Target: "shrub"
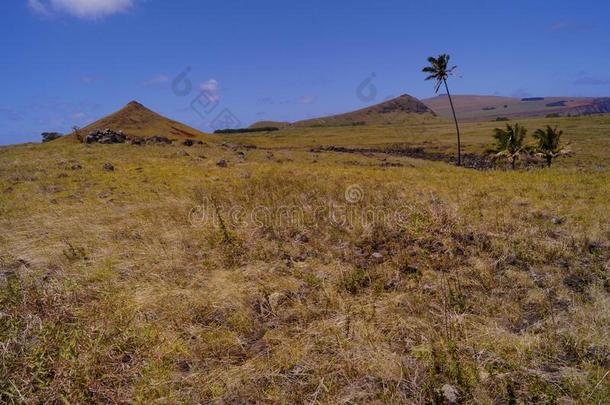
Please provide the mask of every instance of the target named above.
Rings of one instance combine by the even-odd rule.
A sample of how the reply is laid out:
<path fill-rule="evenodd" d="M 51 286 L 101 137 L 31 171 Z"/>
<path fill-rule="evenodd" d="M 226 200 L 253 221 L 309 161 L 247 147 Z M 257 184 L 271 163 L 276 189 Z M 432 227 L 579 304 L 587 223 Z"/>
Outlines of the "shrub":
<path fill-rule="evenodd" d="M 41 134 L 42 138 L 42 142 L 44 143 L 52 141 L 61 137 L 62 136 L 60 133 L 54 132 L 44 132 Z"/>
<path fill-rule="evenodd" d="M 223 129 L 214 131 L 215 134 L 232 134 L 243 133 L 262 132 L 266 132 L 279 131 L 279 128 L 275 127 L 261 127 L 259 128 L 247 128 L 227 129 Z"/>

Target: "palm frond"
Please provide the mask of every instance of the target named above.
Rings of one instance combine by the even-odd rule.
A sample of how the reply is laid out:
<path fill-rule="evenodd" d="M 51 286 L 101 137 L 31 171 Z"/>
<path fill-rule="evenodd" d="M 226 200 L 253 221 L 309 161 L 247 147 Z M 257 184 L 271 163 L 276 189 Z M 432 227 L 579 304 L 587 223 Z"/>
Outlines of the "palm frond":
<path fill-rule="evenodd" d="M 436 84 L 435 85 L 435 94 L 438 93 L 439 90 L 443 82 L 442 80 L 438 80 Z"/>

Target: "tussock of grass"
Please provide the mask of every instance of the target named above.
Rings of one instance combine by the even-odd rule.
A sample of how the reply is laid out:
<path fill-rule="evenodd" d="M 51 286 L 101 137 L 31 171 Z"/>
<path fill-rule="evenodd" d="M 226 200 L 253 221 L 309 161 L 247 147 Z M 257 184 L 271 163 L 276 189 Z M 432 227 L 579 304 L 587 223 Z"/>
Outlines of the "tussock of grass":
<path fill-rule="evenodd" d="M 609 345 L 609 178 L 607 168 L 607 117 L 565 122 L 578 154 L 548 170 L 476 172 L 439 163 L 396 157 L 403 167 L 381 167 L 381 156 L 309 152 L 312 138 L 327 144 L 360 144 L 407 141 L 407 128 L 297 129 L 272 135 L 226 138 L 235 143 L 257 143 L 258 150 L 217 143 L 185 149 L 190 156 L 177 156 L 178 146 L 79 145 L 65 142 L 0 149 L 0 393 L 1 402 L 255 402 L 386 403 L 443 401 L 442 385 L 453 385 L 464 402 L 537 402 L 576 401 L 599 404 L 610 396 L 610 383 L 607 377 Z M 441 148 L 449 145 L 450 124 L 434 137 L 435 127 L 423 127 L 413 141 Z M 472 124 L 465 146 L 475 151 L 483 147 L 485 124 Z M 212 221 L 193 221 L 193 209 L 212 202 Z M 346 188 L 356 186 L 363 192 L 357 203 L 346 202 Z M 247 214 L 263 206 L 268 213 L 256 221 Z M 114 173 L 102 170 L 105 161 L 115 165 Z M 400 212 L 399 222 L 381 214 Z M 228 169 L 215 165 L 220 158 L 228 160 Z M 352 215 L 373 207 L 369 216 Z M 339 206 L 341 216 L 329 216 Z M 71 169 L 75 160 L 83 168 Z"/>

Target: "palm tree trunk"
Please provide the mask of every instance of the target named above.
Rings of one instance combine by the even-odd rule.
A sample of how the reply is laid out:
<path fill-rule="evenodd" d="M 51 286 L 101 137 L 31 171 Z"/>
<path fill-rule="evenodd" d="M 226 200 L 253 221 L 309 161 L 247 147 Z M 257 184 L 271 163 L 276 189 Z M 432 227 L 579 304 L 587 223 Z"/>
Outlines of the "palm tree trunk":
<path fill-rule="evenodd" d="M 461 144 L 459 127 L 454 107 L 446 79 L 443 79 L 443 80 L 446 90 L 450 103 L 456 128 L 458 145 L 458 156 L 457 165 L 461 167 Z"/>

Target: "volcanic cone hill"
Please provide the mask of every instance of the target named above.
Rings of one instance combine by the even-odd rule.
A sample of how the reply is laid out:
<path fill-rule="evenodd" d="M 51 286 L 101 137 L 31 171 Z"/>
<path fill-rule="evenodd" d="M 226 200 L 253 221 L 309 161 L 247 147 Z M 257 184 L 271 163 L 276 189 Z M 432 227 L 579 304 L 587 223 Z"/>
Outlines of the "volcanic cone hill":
<path fill-rule="evenodd" d="M 141 104 L 135 101 L 131 101 L 123 108 L 79 130 L 79 133 L 86 135 L 93 131 L 109 129 L 113 131 L 122 131 L 127 137 L 141 137 L 162 136 L 170 138 L 197 138 L 206 135 L 205 133 L 186 125 L 163 116 L 147 108 Z"/>
<path fill-rule="evenodd" d="M 289 126 L 302 127 L 350 126 L 365 125 L 392 125 L 408 123 L 419 120 L 436 116 L 435 112 L 415 97 L 405 94 L 395 98 L 369 107 L 346 113 L 294 122 Z M 251 127 L 258 127 L 262 123 L 256 123 Z"/>

